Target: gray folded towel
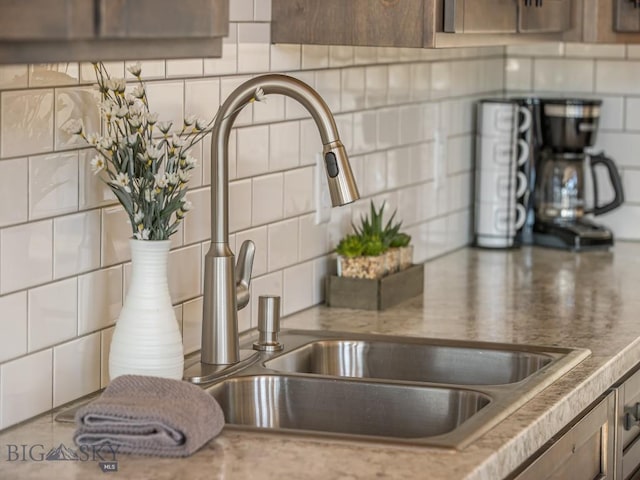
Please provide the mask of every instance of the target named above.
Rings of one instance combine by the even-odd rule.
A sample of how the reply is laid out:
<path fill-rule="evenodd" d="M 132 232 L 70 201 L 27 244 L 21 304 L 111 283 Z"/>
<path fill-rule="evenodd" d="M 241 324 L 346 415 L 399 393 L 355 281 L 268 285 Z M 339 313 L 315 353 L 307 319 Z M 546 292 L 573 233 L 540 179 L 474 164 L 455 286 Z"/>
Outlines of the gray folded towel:
<path fill-rule="evenodd" d="M 127 453 L 173 457 L 189 456 L 218 434 L 224 426 L 224 415 L 217 401 L 201 388 L 183 381 L 136 375 L 124 375 L 116 378 L 110 383 L 100 397 L 78 410 L 75 419 L 78 427 L 74 435 L 76 445 L 96 446 L 110 444 L 120 453 Z"/>

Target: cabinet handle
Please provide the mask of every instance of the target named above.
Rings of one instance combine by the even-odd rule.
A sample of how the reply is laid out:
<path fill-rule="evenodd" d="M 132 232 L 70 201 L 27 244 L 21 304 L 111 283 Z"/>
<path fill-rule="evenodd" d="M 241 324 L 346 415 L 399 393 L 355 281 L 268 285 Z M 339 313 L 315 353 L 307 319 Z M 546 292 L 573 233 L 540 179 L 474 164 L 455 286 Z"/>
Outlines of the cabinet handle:
<path fill-rule="evenodd" d="M 637 402 L 629 411 L 625 412 L 623 422 L 624 429 L 627 431 L 636 426 L 640 424 L 640 402 Z"/>

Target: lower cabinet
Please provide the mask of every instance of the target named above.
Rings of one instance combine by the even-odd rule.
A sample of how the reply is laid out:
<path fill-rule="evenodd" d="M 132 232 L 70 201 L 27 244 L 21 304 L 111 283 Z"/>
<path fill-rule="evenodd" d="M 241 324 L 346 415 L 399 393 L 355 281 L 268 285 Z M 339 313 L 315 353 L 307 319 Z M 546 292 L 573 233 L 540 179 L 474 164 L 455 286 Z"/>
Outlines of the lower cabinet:
<path fill-rule="evenodd" d="M 602 397 L 575 421 L 555 436 L 546 444 L 526 463 L 513 473 L 510 478 L 520 480 L 562 480 L 566 479 L 579 480 L 600 480 L 616 478 L 614 471 L 616 466 L 615 461 L 616 391 L 611 391 Z"/>
<path fill-rule="evenodd" d="M 634 369 L 617 387 L 618 398 L 617 407 L 617 422 L 616 459 L 618 478 L 624 480 L 640 478 L 640 371 Z"/>

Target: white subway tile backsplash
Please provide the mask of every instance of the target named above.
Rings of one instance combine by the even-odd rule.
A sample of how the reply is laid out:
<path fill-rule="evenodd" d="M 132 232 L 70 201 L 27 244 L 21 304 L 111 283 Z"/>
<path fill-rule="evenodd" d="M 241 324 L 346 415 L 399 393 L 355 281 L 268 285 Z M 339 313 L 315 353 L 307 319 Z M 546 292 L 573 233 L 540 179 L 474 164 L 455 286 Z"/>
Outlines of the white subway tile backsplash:
<path fill-rule="evenodd" d="M 625 130 L 640 130 L 640 98 L 631 97 L 626 99 L 626 104 L 624 109 L 625 113 Z"/>
<path fill-rule="evenodd" d="M 298 167 L 300 160 L 300 123 L 296 121 L 291 122 L 279 123 L 269 125 L 269 139 L 268 143 L 269 149 L 269 171 L 273 172 Z"/>
<path fill-rule="evenodd" d="M 302 44 L 302 69 L 320 69 L 329 67 L 329 46 L 321 45 L 310 45 Z"/>
<path fill-rule="evenodd" d="M 201 245 L 197 244 L 192 246 L 171 251 L 169 255 L 168 276 L 172 302 L 175 304 L 191 299 L 202 294 L 201 277 L 202 264 L 201 255 Z"/>
<path fill-rule="evenodd" d="M 53 128 L 54 110 L 53 106 L 54 98 L 52 89 L 36 89 L 34 90 L 10 91 L 0 93 L 0 157 L 9 157 L 43 153 L 53 150 Z"/>
<path fill-rule="evenodd" d="M 635 170 L 625 169 L 623 173 L 623 183 L 625 195 L 625 201 L 629 203 L 640 203 L 640 189 L 637 188 L 637 185 L 640 185 L 640 170 Z"/>
<path fill-rule="evenodd" d="M 3 314 L 0 317 L 0 331 L 3 333 L 0 336 L 0 363 L 21 355 L 24 355 L 27 351 L 27 334 L 28 330 L 27 315 L 27 296 L 26 292 L 21 292 L 14 294 L 0 297 L 0 310 Z"/>
<path fill-rule="evenodd" d="M 238 73 L 251 73 L 268 71 L 270 66 L 270 23 L 238 23 Z"/>
<path fill-rule="evenodd" d="M 4 364 L 0 368 L 0 391 L 2 396 L 0 400 L 0 415 L 1 421 L 0 428 L 5 428 L 44 412 L 52 408 L 52 350 L 48 349 Z"/>
<path fill-rule="evenodd" d="M 185 355 L 201 349 L 202 328 L 203 302 L 202 297 L 201 297 L 194 300 L 186 302 L 183 305 L 182 319 L 183 345 Z"/>
<path fill-rule="evenodd" d="M 597 97 L 602 99 L 603 101 L 601 112 L 599 128 L 605 130 L 624 130 L 624 97 Z"/>
<path fill-rule="evenodd" d="M 364 174 L 362 178 L 363 182 L 361 186 L 363 193 L 368 196 L 383 192 L 387 187 L 387 154 L 384 152 L 376 152 L 371 154 L 365 155 L 363 164 Z"/>
<path fill-rule="evenodd" d="M 188 245 L 197 242 L 201 242 L 210 238 L 211 232 L 211 188 L 198 189 L 200 190 L 190 191 L 187 195 L 187 199 L 192 202 L 193 208 L 188 213 L 183 221 L 184 231 L 184 243 Z"/>
<path fill-rule="evenodd" d="M 386 108 L 377 111 L 377 145 L 378 149 L 383 149 L 390 148 L 399 144 L 400 120 L 399 109 L 392 107 Z"/>
<path fill-rule="evenodd" d="M 4 226 L 26 221 L 28 214 L 28 161 L 25 157 L 19 159 L 0 161 L 0 226 Z"/>
<path fill-rule="evenodd" d="M 212 121 L 216 114 L 220 105 L 220 81 L 217 79 L 205 79 L 201 80 L 190 80 L 186 81 L 184 86 L 185 92 L 185 115 L 194 115 L 203 120 L 208 122 Z M 207 145 L 202 141 L 203 144 Z"/>
<path fill-rule="evenodd" d="M 178 60 L 166 60 L 166 78 L 179 77 L 184 77 L 203 76 L 203 59 L 180 59 Z"/>
<path fill-rule="evenodd" d="M 73 85 L 78 84 L 80 76 L 79 64 L 71 61 L 70 63 L 38 64 L 29 65 L 29 87 L 33 88 L 38 87 Z"/>
<path fill-rule="evenodd" d="M 596 62 L 596 87 L 595 91 L 598 93 L 610 93 L 631 95 L 640 93 L 640 86 L 637 81 L 640 74 L 640 61 L 610 61 L 600 60 Z"/>
<path fill-rule="evenodd" d="M 402 148 L 394 149 L 387 151 L 387 188 L 393 189 L 400 188 L 412 183 L 412 179 L 410 175 L 410 151 L 408 147 L 404 147 Z"/>
<path fill-rule="evenodd" d="M 365 106 L 365 69 L 361 67 L 357 67 L 355 68 L 347 68 L 342 71 L 341 104 L 344 111 L 360 110 Z"/>
<path fill-rule="evenodd" d="M 329 45 L 329 67 L 332 68 L 341 67 L 345 67 L 353 65 L 354 61 L 354 46 Z"/>
<path fill-rule="evenodd" d="M 365 68 L 365 106 L 369 108 L 386 105 L 387 97 L 389 86 L 389 75 L 387 66 L 371 66 Z"/>
<path fill-rule="evenodd" d="M 123 207 L 119 206 L 115 206 L 102 209 L 101 261 L 102 266 L 105 267 L 130 260 L 130 256 L 129 241 L 133 235 L 130 221 Z"/>
<path fill-rule="evenodd" d="M 507 56 L 520 56 L 543 57 L 560 56 L 564 55 L 565 45 L 560 42 L 546 42 L 542 43 L 509 45 L 506 48 Z"/>
<path fill-rule="evenodd" d="M 184 97 L 185 93 L 184 82 L 180 81 L 166 81 L 162 82 L 148 82 L 146 85 L 146 91 L 150 108 L 152 112 L 158 113 L 160 121 L 168 122 L 172 122 L 172 131 L 178 131 L 183 127 L 184 111 Z"/>
<path fill-rule="evenodd" d="M 100 332 L 57 346 L 53 350 L 53 407 L 56 407 L 93 392 L 100 388 L 101 364 L 101 341 Z"/>
<path fill-rule="evenodd" d="M 362 65 L 373 64 L 377 62 L 377 48 L 375 47 L 356 46 L 354 49 L 354 63 L 357 65 Z"/>
<path fill-rule="evenodd" d="M 431 66 L 427 63 L 412 63 L 410 66 L 411 88 L 411 100 L 415 102 L 426 101 L 430 96 L 430 70 Z"/>
<path fill-rule="evenodd" d="M 229 186 L 229 229 L 231 233 L 251 227 L 252 211 L 252 183 L 251 179 L 237 181 L 231 182 Z"/>
<path fill-rule="evenodd" d="M 238 60 L 237 62 L 238 48 L 237 34 L 238 29 L 236 23 L 230 23 L 229 28 L 229 35 L 223 38 L 222 53 L 222 57 L 213 59 L 204 59 L 203 63 L 204 73 L 205 76 L 217 75 L 234 74 L 238 72 Z"/>
<path fill-rule="evenodd" d="M 270 272 L 292 265 L 297 262 L 298 258 L 299 235 L 298 228 L 298 219 L 296 218 L 268 225 L 268 269 Z"/>
<path fill-rule="evenodd" d="M 65 280 L 30 290 L 28 296 L 28 313 L 29 325 L 28 348 L 30 352 L 55 345 L 76 335 L 77 331 L 78 305 L 77 301 L 78 283 L 76 278 Z"/>
<path fill-rule="evenodd" d="M 235 22 L 251 22 L 254 18 L 254 0 L 234 0 L 230 2 L 229 9 L 229 17 L 230 21 Z"/>
<path fill-rule="evenodd" d="M 109 76 L 113 78 L 125 78 L 125 69 L 124 62 L 120 61 L 112 61 L 108 62 L 102 62 Z M 92 63 L 84 62 L 80 64 L 80 83 L 92 83 L 96 82 L 96 76 L 94 67 Z"/>
<path fill-rule="evenodd" d="M 56 89 L 55 94 L 55 146 L 56 150 L 84 147 L 88 146 L 86 141 L 79 136 L 69 133 L 67 129 L 70 123 L 81 118 L 84 129 L 86 133 L 100 133 L 101 126 L 98 105 L 100 98 L 99 92 L 94 88 L 83 88 L 75 87 L 73 88 Z"/>
<path fill-rule="evenodd" d="M 96 271 L 78 277 L 78 334 L 82 335 L 108 327 L 114 324 L 120 312 L 123 302 L 123 274 L 122 265 L 110 268 Z"/>
<path fill-rule="evenodd" d="M 252 225 L 256 226 L 279 220 L 283 218 L 283 194 L 284 178 L 282 173 L 277 173 L 258 177 L 253 179 L 252 192 Z"/>
<path fill-rule="evenodd" d="M 292 170 L 284 173 L 284 217 L 287 218 L 309 212 L 313 209 L 314 189 L 314 167 L 306 167 L 301 169 Z"/>
<path fill-rule="evenodd" d="M 104 206 L 112 204 L 117 201 L 115 196 L 106 183 L 102 180 L 100 176 L 95 174 L 91 167 L 91 161 L 97 154 L 96 150 L 90 149 L 78 150 L 79 160 L 79 177 L 78 208 L 82 210 Z"/>
<path fill-rule="evenodd" d="M 238 178 L 242 178 L 266 173 L 269 169 L 269 125 L 259 126 L 241 128 L 237 130 L 237 164 L 236 169 Z"/>
<path fill-rule="evenodd" d="M 2 65 L 0 68 L 0 90 L 20 88 L 27 88 L 28 84 L 28 65 Z"/>
<path fill-rule="evenodd" d="M 254 0 L 254 21 L 262 21 L 271 22 L 271 0 Z"/>
<path fill-rule="evenodd" d="M 309 260 L 325 254 L 331 250 L 328 241 L 327 223 L 316 224 L 315 219 L 315 213 L 299 217 L 299 235 L 300 261 Z"/>
<path fill-rule="evenodd" d="M 329 267 L 330 261 L 328 256 L 316 259 L 313 263 L 313 299 L 312 301 L 314 305 L 324 303 L 325 299 L 325 280 L 327 275 L 335 272 L 331 272 Z M 335 266 L 335 262 L 331 262 L 331 265 Z"/>
<path fill-rule="evenodd" d="M 7 293 L 47 282 L 52 279 L 53 265 L 53 235 L 52 221 L 48 220 L 6 228 L 0 231 L 0 293 Z"/>
<path fill-rule="evenodd" d="M 277 72 L 282 72 L 292 70 L 299 70 L 301 66 L 301 53 L 302 49 L 300 45 L 286 44 L 276 44 L 271 45 L 270 56 L 271 60 L 270 71 Z"/>
<path fill-rule="evenodd" d="M 114 326 L 100 331 L 101 356 L 100 363 L 100 388 L 104 388 L 108 385 L 109 381 L 109 373 L 108 368 L 109 352 L 112 338 L 114 330 Z"/>
<path fill-rule="evenodd" d="M 510 91 L 514 90 L 519 91 L 530 91 L 533 87 L 533 75 L 532 77 L 533 61 L 531 58 L 508 58 L 505 64 L 506 80 L 506 89 Z"/>
<path fill-rule="evenodd" d="M 78 156 L 75 152 L 29 157 L 29 219 L 35 219 L 53 216 L 76 211 L 78 207 L 78 194 L 79 190 L 78 181 Z"/>
<path fill-rule="evenodd" d="M 353 114 L 353 154 L 368 152 L 376 149 L 377 127 L 377 116 L 375 111 L 361 111 Z"/>
<path fill-rule="evenodd" d="M 341 111 L 341 72 L 338 70 L 323 70 L 315 72 L 315 88 L 324 100 L 329 108 L 334 114 Z"/>
<path fill-rule="evenodd" d="M 449 96 L 452 87 L 452 79 L 451 64 L 448 62 L 436 62 L 431 65 L 431 75 L 430 79 L 431 89 L 431 98 L 441 98 Z"/>
<path fill-rule="evenodd" d="M 129 61 L 125 62 L 125 78 L 129 81 L 135 81 L 137 78 L 126 69 L 133 65 L 140 63 L 141 69 L 141 76 L 144 81 L 155 79 L 163 79 L 166 75 L 166 64 L 165 60 L 144 60 L 140 61 Z"/>
<path fill-rule="evenodd" d="M 576 43 L 567 43 L 565 46 L 565 56 L 568 57 L 604 58 L 625 58 L 626 54 L 625 44 L 598 44 Z"/>
<path fill-rule="evenodd" d="M 313 262 L 311 261 L 285 269 L 283 275 L 283 314 L 288 315 L 304 309 L 313 304 L 313 290 L 308 287 L 313 284 Z"/>
<path fill-rule="evenodd" d="M 95 210 L 54 219 L 53 245 L 53 277 L 56 279 L 99 268 L 100 264 L 100 212 Z"/>
<path fill-rule="evenodd" d="M 594 64 L 593 60 L 559 59 L 538 58 L 534 60 L 534 70 L 533 83 L 534 89 L 539 91 L 562 92 L 574 91 L 575 92 L 592 92 L 594 88 Z M 600 85 L 600 81 L 596 79 L 596 85 Z M 600 67 L 598 67 L 598 77 L 600 74 Z"/>

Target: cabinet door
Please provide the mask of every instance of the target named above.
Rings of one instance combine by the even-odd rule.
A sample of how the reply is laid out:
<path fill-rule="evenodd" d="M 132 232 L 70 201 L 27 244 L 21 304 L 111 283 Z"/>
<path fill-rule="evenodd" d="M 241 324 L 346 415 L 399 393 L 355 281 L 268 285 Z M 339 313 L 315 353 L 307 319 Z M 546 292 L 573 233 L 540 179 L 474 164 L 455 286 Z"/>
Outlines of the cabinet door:
<path fill-rule="evenodd" d="M 571 4 L 570 0 L 519 0 L 518 15 L 518 31 L 522 33 L 543 33 L 560 32 L 565 31 L 571 28 Z"/>
<path fill-rule="evenodd" d="M 84 0 L 4 0 L 0 2 L 0 41 L 41 40 L 70 40 L 91 38 L 94 33 L 94 7 L 93 2 Z"/>
<path fill-rule="evenodd" d="M 423 47 L 425 40 L 425 22 L 433 15 L 431 2 L 422 0 L 272 0 L 272 22 L 271 29 L 273 43 L 292 43 L 338 45 Z"/>
<path fill-rule="evenodd" d="M 615 7 L 616 9 L 614 21 L 614 30 L 618 32 L 625 32 L 640 33 L 640 2 L 636 2 L 633 0 L 615 0 Z"/>
<path fill-rule="evenodd" d="M 560 480 L 564 479 L 581 480 L 602 480 L 614 478 L 615 401 L 615 392 L 611 392 L 602 399 L 580 419 L 549 442 L 536 457 L 513 477 L 518 480 Z"/>
<path fill-rule="evenodd" d="M 444 31 L 452 33 L 515 33 L 517 24 L 517 0 L 445 0 L 445 18 Z"/>
<path fill-rule="evenodd" d="M 100 0 L 100 12 L 98 26 L 98 38 L 126 38 L 130 39 L 149 38 L 195 38 L 220 36 L 221 31 L 227 31 L 225 26 L 229 16 L 221 15 L 221 1 L 214 0 Z"/>

